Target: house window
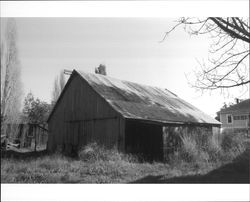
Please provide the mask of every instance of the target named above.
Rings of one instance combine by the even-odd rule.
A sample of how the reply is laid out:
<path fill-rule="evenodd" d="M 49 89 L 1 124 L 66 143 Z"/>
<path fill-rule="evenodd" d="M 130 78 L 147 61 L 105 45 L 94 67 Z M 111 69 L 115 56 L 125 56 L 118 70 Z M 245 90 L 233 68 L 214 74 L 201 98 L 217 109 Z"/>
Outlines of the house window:
<path fill-rule="evenodd" d="M 232 115 L 227 115 L 227 123 L 230 123 L 231 125 L 232 121 Z"/>
<path fill-rule="evenodd" d="M 242 117 L 241 115 L 241 120 L 246 120 L 247 118 L 247 116 L 243 115 Z"/>
<path fill-rule="evenodd" d="M 233 120 L 240 120 L 240 116 L 233 116 Z"/>
<path fill-rule="evenodd" d="M 233 120 L 245 120 L 249 118 L 245 115 L 240 115 L 242 116 L 233 116 Z"/>

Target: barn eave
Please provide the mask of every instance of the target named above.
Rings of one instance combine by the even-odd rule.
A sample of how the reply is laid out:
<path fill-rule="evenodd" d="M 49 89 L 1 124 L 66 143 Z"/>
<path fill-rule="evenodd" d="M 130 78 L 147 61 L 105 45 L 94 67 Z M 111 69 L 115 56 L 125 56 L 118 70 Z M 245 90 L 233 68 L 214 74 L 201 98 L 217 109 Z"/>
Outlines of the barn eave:
<path fill-rule="evenodd" d="M 133 118 L 124 116 L 125 120 L 131 120 L 147 123 L 149 123 L 161 125 L 171 125 L 176 126 L 183 125 L 202 126 L 206 126 L 221 127 L 221 123 L 220 122 L 217 124 L 212 123 L 196 122 L 183 122 L 164 120 L 157 120 L 138 118 Z"/>

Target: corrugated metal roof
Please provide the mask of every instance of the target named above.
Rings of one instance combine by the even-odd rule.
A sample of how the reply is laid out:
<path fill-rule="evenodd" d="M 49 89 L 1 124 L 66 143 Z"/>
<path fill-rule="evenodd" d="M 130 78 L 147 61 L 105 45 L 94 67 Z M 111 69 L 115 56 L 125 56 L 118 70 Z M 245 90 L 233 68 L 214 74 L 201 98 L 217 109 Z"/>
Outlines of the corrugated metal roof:
<path fill-rule="evenodd" d="M 246 100 L 239 102 L 241 103 L 235 104 L 227 108 L 221 110 L 220 113 L 225 113 L 236 112 L 245 113 L 243 112 L 248 113 L 250 113 L 250 99 L 246 99 Z"/>
<path fill-rule="evenodd" d="M 212 118 L 195 107 L 180 98 L 170 91 L 166 89 L 144 85 L 139 84 L 127 81 L 124 81 L 109 77 L 98 74 L 93 74 L 77 71 L 94 89 L 97 93 L 101 95 L 111 106 L 126 118 L 139 119 L 162 122 L 176 122 L 193 123 L 216 124 L 221 124 L 221 123 Z"/>

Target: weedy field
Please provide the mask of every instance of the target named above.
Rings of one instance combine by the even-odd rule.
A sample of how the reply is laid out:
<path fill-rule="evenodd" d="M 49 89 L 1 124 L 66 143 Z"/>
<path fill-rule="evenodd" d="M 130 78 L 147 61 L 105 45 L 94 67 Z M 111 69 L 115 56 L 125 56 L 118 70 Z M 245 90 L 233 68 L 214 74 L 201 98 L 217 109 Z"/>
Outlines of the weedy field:
<path fill-rule="evenodd" d="M 239 136 L 227 134 L 223 138 L 219 143 L 211 138 L 208 142 L 207 146 L 201 148 L 192 137 L 185 137 L 182 141 L 182 148 L 175 152 L 167 163 L 151 162 L 153 163 L 139 161 L 137 157 L 131 155 L 119 153 L 115 150 L 108 150 L 101 147 L 94 143 L 86 146 L 79 151 L 79 158 L 75 159 L 70 158 L 57 153 L 50 155 L 46 154 L 39 157 L 31 157 L 23 159 L 9 158 L 1 158 L 1 182 L 4 183 L 249 183 L 249 159 L 248 140 Z"/>

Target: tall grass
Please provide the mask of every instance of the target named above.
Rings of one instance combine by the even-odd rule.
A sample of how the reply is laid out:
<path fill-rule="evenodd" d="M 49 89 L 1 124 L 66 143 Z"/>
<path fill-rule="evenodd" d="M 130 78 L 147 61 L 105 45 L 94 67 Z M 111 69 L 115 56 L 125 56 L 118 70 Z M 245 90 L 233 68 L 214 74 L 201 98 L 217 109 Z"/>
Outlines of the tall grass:
<path fill-rule="evenodd" d="M 119 183 L 130 182 L 148 175 L 154 175 L 161 174 L 168 171 L 170 167 L 166 164 L 160 163 L 151 164 L 146 162 L 142 163 L 139 163 L 136 157 L 128 154 L 119 153 L 116 149 L 106 149 L 94 143 L 82 148 L 79 152 L 79 159 L 74 159 L 57 154 L 49 155 L 37 158 L 33 158 L 24 160 L 6 159 L 1 159 L 1 182 L 4 183 Z M 172 176 L 176 176 L 176 172 L 168 172 Z"/>
<path fill-rule="evenodd" d="M 221 163 L 233 160 L 237 156 L 244 152 L 247 146 L 244 143 L 244 139 L 240 136 L 236 134 L 230 133 L 224 133 L 222 134 L 218 134 L 212 135 L 207 137 L 206 141 L 202 140 L 202 143 L 199 137 L 199 133 L 196 137 L 191 134 L 183 134 L 180 139 L 181 139 L 181 146 L 170 158 L 170 163 L 176 165 L 181 163 L 179 162 L 185 162 L 192 163 L 198 166 L 201 166 L 205 164 L 211 164 L 220 162 Z"/>
<path fill-rule="evenodd" d="M 211 136 L 205 141 L 202 144 L 199 139 L 191 134 L 183 134 L 181 138 L 181 146 L 170 158 L 169 163 L 156 163 L 140 162 L 136 156 L 121 153 L 114 149 L 106 149 L 94 143 L 88 145 L 79 150 L 79 159 L 73 159 L 62 155 L 58 153 L 52 155 L 48 155 L 36 158 L 31 158 L 23 160 L 11 159 L 5 158 L 1 159 L 1 182 L 4 183 L 120 183 L 131 182 L 147 176 L 164 176 L 164 179 L 186 175 L 191 175 L 204 174 L 231 160 L 244 151 L 246 147 L 243 142 L 242 138 L 236 136 L 232 134 L 223 134 L 219 136 Z"/>

